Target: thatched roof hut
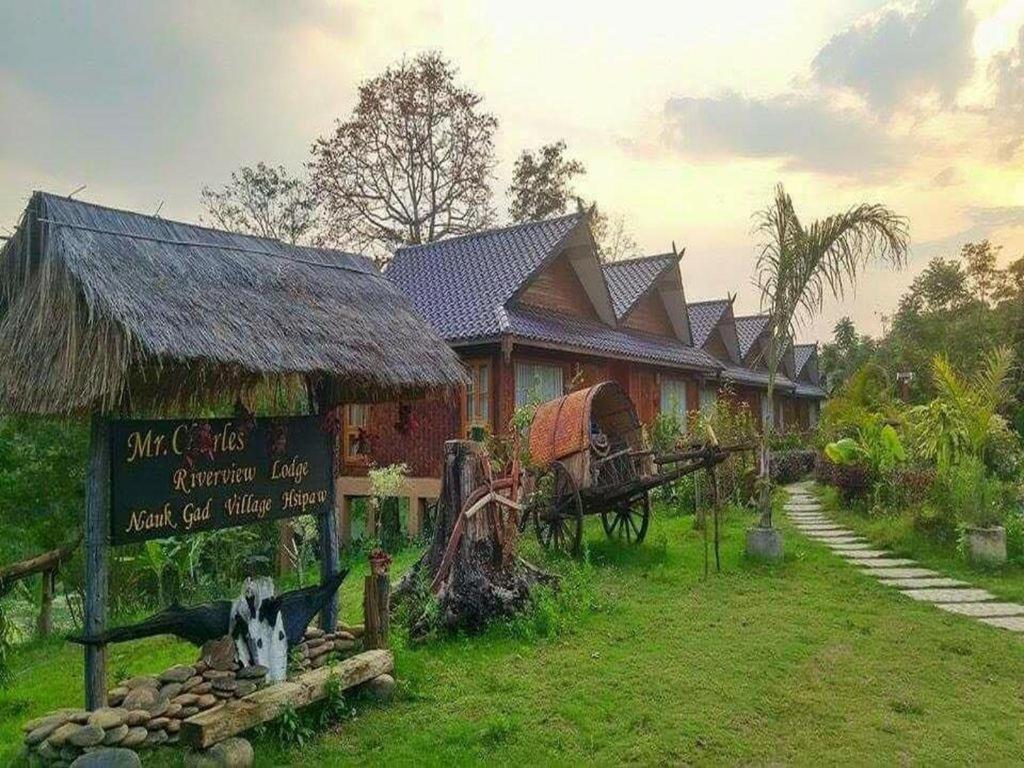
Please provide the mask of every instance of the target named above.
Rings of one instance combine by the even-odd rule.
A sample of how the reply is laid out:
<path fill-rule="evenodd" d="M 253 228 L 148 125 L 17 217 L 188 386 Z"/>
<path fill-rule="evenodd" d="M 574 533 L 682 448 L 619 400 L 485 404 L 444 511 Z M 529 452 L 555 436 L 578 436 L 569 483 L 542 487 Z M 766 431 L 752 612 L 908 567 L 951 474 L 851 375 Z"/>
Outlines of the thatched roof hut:
<path fill-rule="evenodd" d="M 329 402 L 355 402 L 410 397 L 457 385 L 465 380 L 457 357 L 367 258 L 334 250 L 287 245 L 277 241 L 176 222 L 38 192 L 33 195 L 18 228 L 0 252 L 0 412 L 56 413 L 153 408 L 235 395 L 265 380 L 308 377 Z"/>

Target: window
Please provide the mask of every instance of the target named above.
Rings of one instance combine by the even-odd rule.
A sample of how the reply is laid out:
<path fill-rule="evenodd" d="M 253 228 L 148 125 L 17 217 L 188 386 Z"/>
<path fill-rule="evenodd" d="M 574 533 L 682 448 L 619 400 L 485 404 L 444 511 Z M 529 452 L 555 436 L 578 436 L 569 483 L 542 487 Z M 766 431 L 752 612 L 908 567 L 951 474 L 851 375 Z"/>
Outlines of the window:
<path fill-rule="evenodd" d="M 366 443 L 366 435 L 365 430 L 368 424 L 368 406 L 364 404 L 351 404 L 346 406 L 344 440 L 344 460 L 349 463 L 364 462 L 368 460 L 369 447 Z"/>
<path fill-rule="evenodd" d="M 668 377 L 662 377 L 660 389 L 660 412 L 674 414 L 678 420 L 683 431 L 687 431 L 687 392 L 686 382 L 682 380 Z"/>
<path fill-rule="evenodd" d="M 516 407 L 521 407 L 533 400 L 544 402 L 564 395 L 563 370 L 558 366 L 530 363 L 515 363 L 515 395 Z"/>
<path fill-rule="evenodd" d="M 761 422 L 763 430 L 770 430 L 773 426 L 773 419 L 767 394 L 763 394 L 760 399 L 761 401 Z"/>
<path fill-rule="evenodd" d="M 706 384 L 701 387 L 700 394 L 700 409 L 702 413 L 707 414 L 714 409 L 717 402 L 717 390 L 715 384 Z"/>
<path fill-rule="evenodd" d="M 464 433 L 467 437 L 471 436 L 474 427 L 485 428 L 490 428 L 490 361 L 473 361 L 466 363 L 467 372 L 471 380 L 466 389 L 466 396 L 464 422 Z"/>

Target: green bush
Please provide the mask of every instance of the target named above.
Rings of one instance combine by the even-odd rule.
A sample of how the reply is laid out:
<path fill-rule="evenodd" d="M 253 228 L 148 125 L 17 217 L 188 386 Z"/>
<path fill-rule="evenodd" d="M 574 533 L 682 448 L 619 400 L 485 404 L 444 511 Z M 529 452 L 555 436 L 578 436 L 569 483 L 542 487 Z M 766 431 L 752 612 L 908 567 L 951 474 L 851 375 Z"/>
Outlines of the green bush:
<path fill-rule="evenodd" d="M 938 487 L 941 498 L 953 518 L 959 523 L 981 527 L 986 527 L 1002 524 L 1005 515 L 1007 495 L 1006 486 L 996 477 L 989 475 L 983 462 L 973 457 L 966 458 L 940 472 Z"/>
<path fill-rule="evenodd" d="M 773 483 L 786 484 L 800 480 L 813 472 L 815 467 L 816 451 L 798 448 L 774 452 L 771 454 L 770 467 L 770 472 Z"/>

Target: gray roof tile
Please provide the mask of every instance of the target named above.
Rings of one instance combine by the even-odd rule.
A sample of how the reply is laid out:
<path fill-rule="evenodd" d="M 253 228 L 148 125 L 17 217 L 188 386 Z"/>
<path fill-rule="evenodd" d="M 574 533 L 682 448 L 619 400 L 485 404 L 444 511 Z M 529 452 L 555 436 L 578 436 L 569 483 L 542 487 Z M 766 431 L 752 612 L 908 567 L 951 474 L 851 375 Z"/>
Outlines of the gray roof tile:
<path fill-rule="evenodd" d="M 517 337 L 569 347 L 585 352 L 592 351 L 643 362 L 699 369 L 711 372 L 721 370 L 722 364 L 703 350 L 683 344 L 675 339 L 610 327 L 602 323 L 572 316 L 537 311 L 514 307 L 506 311 L 512 333 Z"/>
<path fill-rule="evenodd" d="M 715 327 L 730 305 L 729 299 L 721 299 L 698 302 L 688 303 L 687 307 L 689 320 L 695 346 L 702 347 L 709 339 Z"/>
<path fill-rule="evenodd" d="M 614 262 L 603 265 L 603 270 L 617 319 L 621 320 L 662 274 L 668 269 L 678 264 L 679 258 L 674 254 L 669 253 Z"/>
<path fill-rule="evenodd" d="M 755 343 L 767 326 L 769 319 L 767 315 L 752 315 L 750 316 L 736 317 L 735 320 L 737 335 L 739 340 L 740 352 L 741 357 L 745 360 Z"/>
<path fill-rule="evenodd" d="M 563 217 L 513 226 L 399 249 L 384 274 L 411 299 L 414 307 L 448 341 L 493 337 L 503 332 L 500 310 L 532 273 L 559 250 L 559 246 L 583 219 L 585 214 L 575 213 Z"/>

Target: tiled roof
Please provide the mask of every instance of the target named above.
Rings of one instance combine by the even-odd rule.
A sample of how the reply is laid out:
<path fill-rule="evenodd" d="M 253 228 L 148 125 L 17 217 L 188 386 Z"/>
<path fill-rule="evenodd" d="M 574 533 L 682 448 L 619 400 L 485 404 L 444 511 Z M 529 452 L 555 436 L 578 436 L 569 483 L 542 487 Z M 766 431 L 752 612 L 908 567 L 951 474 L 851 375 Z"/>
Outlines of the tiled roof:
<path fill-rule="evenodd" d="M 614 262 L 603 265 L 603 270 L 617 318 L 621 320 L 639 299 L 667 269 L 679 263 L 678 255 L 669 253 Z"/>
<path fill-rule="evenodd" d="M 806 397 L 819 399 L 823 399 L 827 397 L 827 394 L 824 389 L 817 385 L 804 383 L 797 383 L 795 387 L 795 394 L 800 397 Z"/>
<path fill-rule="evenodd" d="M 795 369 L 798 377 L 800 376 L 808 362 L 816 350 L 816 344 L 796 344 L 794 348 Z"/>
<path fill-rule="evenodd" d="M 716 325 L 730 305 L 730 301 L 726 299 L 687 303 L 688 314 L 694 345 L 701 348 L 709 339 Z"/>
<path fill-rule="evenodd" d="M 638 361 L 701 369 L 713 372 L 721 369 L 722 364 L 703 350 L 683 344 L 676 339 L 613 328 L 602 323 L 572 316 L 536 311 L 513 307 L 505 311 L 511 333 L 517 337 L 587 351 L 594 351 Z"/>
<path fill-rule="evenodd" d="M 753 316 L 736 317 L 735 322 L 737 334 L 739 341 L 740 352 L 741 358 L 745 359 L 764 330 L 768 323 L 769 319 L 767 315 L 751 315 Z"/>
<path fill-rule="evenodd" d="M 523 224 L 399 249 L 384 274 L 411 299 L 414 307 L 448 341 L 493 337 L 501 333 L 500 309 L 535 270 L 559 250 L 559 246 L 583 219 L 585 214 L 576 213 L 558 218 Z"/>
<path fill-rule="evenodd" d="M 726 366 L 721 378 L 740 384 L 744 384 L 764 388 L 768 385 L 768 375 L 766 371 L 755 370 L 738 366 Z M 791 380 L 780 373 L 776 377 L 775 387 L 781 391 L 792 391 L 796 385 Z"/>

